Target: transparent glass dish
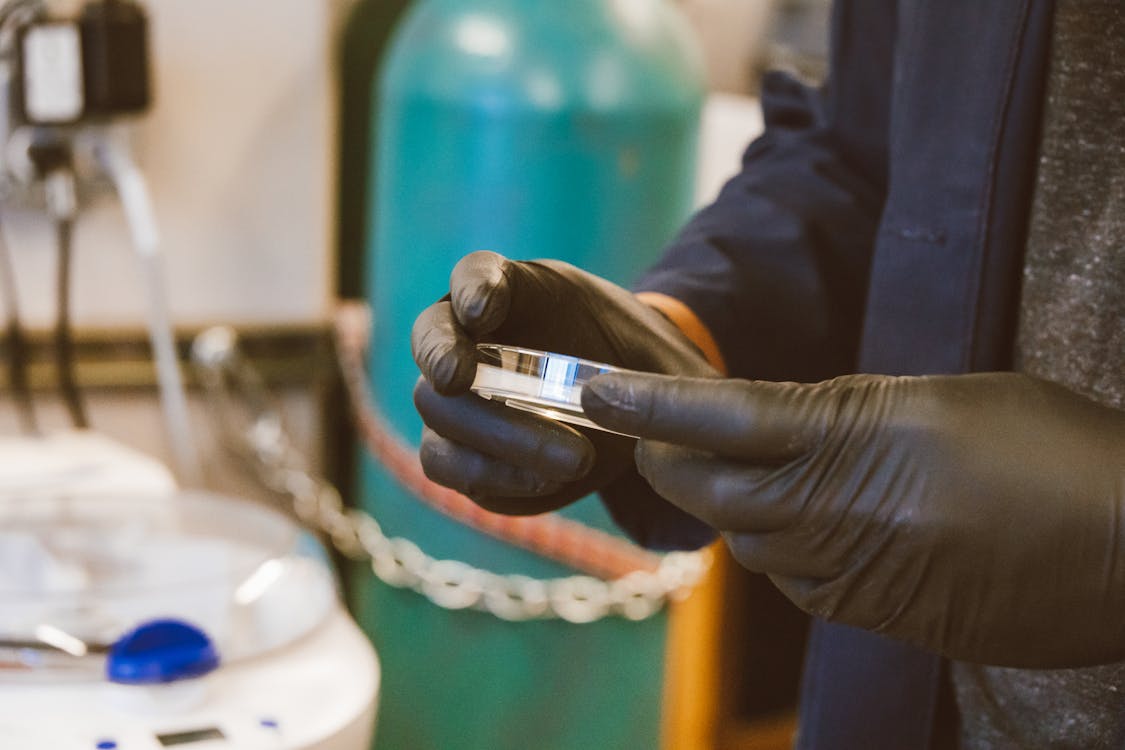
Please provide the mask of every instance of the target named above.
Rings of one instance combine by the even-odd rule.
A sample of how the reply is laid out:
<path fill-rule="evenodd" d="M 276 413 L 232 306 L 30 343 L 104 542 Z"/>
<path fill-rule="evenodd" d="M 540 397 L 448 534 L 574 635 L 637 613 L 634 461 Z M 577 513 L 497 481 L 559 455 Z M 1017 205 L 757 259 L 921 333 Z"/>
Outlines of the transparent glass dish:
<path fill-rule="evenodd" d="M 0 499 L 0 682 L 103 679 L 107 647 L 139 624 L 162 617 L 184 620 L 203 630 L 214 642 L 224 663 L 251 658 L 290 644 L 310 632 L 339 607 L 334 576 L 321 545 L 287 517 L 263 505 L 216 495 L 185 492 L 152 496 L 7 497 Z"/>
<path fill-rule="evenodd" d="M 471 390 L 481 397 L 503 403 L 510 407 L 536 414 L 557 421 L 607 432 L 613 432 L 587 418 L 581 405 L 581 392 L 586 383 L 598 375 L 613 372 L 627 372 L 620 368 L 572 356 L 504 345 L 483 343 L 477 345 L 478 367 Z"/>

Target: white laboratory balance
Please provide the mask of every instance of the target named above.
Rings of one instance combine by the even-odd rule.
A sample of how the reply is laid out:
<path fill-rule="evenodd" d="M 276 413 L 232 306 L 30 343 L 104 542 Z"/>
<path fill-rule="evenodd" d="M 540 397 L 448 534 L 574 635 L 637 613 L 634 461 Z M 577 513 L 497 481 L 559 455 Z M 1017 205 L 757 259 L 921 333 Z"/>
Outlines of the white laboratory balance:
<path fill-rule="evenodd" d="M 286 517 L 263 506 L 224 497 L 175 490 L 170 475 L 157 463 L 95 435 L 69 434 L 49 438 L 0 440 L 0 715 L 0 747 L 15 750 L 155 750 L 159 748 L 217 749 L 360 750 L 369 746 L 380 671 L 372 647 L 341 606 L 331 569 L 318 542 Z"/>
<path fill-rule="evenodd" d="M 266 506 L 179 488 L 168 468 L 87 429 L 57 434 L 0 437 L 0 750 L 152 750 L 172 747 L 190 750 L 366 750 L 372 736 L 380 677 L 375 651 L 344 609 L 327 556 L 317 540 L 288 517 Z M 3 203 L 45 197 L 47 214 L 60 226 L 74 220 L 76 171 L 69 160 L 84 150 L 121 198 L 148 291 L 150 329 L 164 408 L 181 478 L 198 474 L 162 285 L 158 237 L 145 182 L 122 140 L 108 128 L 114 118 L 139 112 L 147 102 L 143 8 L 133 0 L 85 0 L 58 14 L 50 0 L 0 0 L 0 144 Z M 110 65 L 110 81 L 145 84 L 139 88 L 91 89 L 84 65 Z M 20 163 L 32 146 L 45 144 L 65 163 Z M 133 68 L 113 68 L 130 63 L 127 55 L 97 56 L 109 48 L 137 53 Z"/>

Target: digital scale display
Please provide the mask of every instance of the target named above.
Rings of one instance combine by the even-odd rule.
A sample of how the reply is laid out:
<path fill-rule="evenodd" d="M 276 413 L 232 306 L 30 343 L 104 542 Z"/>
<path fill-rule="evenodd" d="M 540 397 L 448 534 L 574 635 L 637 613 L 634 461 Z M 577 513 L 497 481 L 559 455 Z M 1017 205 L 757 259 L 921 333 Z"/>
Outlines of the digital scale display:
<path fill-rule="evenodd" d="M 201 729 L 172 733 L 158 734 L 157 738 L 163 747 L 171 747 L 187 745 L 210 740 L 222 740 L 226 737 L 218 728 L 210 727 Z"/>

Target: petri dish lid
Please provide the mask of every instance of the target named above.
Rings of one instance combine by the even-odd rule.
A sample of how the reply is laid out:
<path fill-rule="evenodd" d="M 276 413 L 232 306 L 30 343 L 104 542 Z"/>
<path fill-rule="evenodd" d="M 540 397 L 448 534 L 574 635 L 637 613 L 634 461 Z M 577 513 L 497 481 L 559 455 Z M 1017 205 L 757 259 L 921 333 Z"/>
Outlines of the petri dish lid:
<path fill-rule="evenodd" d="M 587 418 L 581 406 L 581 390 L 588 381 L 600 374 L 626 371 L 621 368 L 572 356 L 492 343 L 477 344 L 478 367 L 471 390 L 481 397 L 501 402 L 510 407 L 533 413 L 557 421 L 607 432 L 614 432 L 595 423 Z"/>
<path fill-rule="evenodd" d="M 0 499 L 0 682 L 31 679 L 89 680 L 103 677 L 106 654 L 117 640 L 145 622 L 174 618 L 197 627 L 215 642 L 224 664 L 251 658 L 288 645 L 317 627 L 338 606 L 335 579 L 320 543 L 285 516 L 264 505 L 206 493 L 180 492 L 161 495 L 89 495 Z"/>

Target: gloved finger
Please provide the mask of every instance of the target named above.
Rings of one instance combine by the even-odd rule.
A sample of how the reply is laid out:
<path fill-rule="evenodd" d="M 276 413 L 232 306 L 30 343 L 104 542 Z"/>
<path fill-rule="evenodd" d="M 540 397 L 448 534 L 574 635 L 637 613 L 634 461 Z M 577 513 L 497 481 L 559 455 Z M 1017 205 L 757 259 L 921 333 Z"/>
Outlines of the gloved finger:
<path fill-rule="evenodd" d="M 793 544 L 793 540 L 783 533 L 739 533 L 723 532 L 722 537 L 733 557 L 744 567 L 754 572 L 810 581 L 830 578 L 836 572 L 833 566 Z"/>
<path fill-rule="evenodd" d="M 643 373 L 612 373 L 596 376 L 582 390 L 582 404 L 587 416 L 601 425 L 626 434 L 690 447 L 724 456 L 768 464 L 782 463 L 797 458 L 818 444 L 828 422 L 816 386 L 755 381 L 683 378 Z"/>
<path fill-rule="evenodd" d="M 497 253 L 486 251 L 478 251 L 465 256 L 455 265 L 450 278 L 451 301 L 457 321 L 467 330 L 477 336 L 486 335 L 501 326 L 508 316 L 512 299 L 512 276 L 517 273 L 517 265 Z"/>
<path fill-rule="evenodd" d="M 549 481 L 529 470 L 509 464 L 449 440 L 426 428 L 423 432 L 420 454 L 422 466 L 426 476 L 433 481 L 472 497 L 487 496 L 499 496 L 519 498 L 543 496 L 556 492 L 561 488 L 561 483 Z"/>
<path fill-rule="evenodd" d="M 470 498 L 477 504 L 490 512 L 507 516 L 532 516 L 555 511 L 561 509 L 583 495 L 576 497 L 564 491 L 538 497 L 510 497 L 495 495 L 474 495 Z"/>
<path fill-rule="evenodd" d="M 474 343 L 454 318 L 452 304 L 448 301 L 440 301 L 423 311 L 415 321 L 412 331 L 411 342 L 414 358 L 424 378 L 429 381 L 437 392 L 446 395 L 457 395 L 468 391 L 475 377 L 477 362 Z"/>
<path fill-rule="evenodd" d="M 697 450 L 650 440 L 641 440 L 636 449 L 636 464 L 640 473 L 658 494 L 715 529 L 738 532 L 761 532 L 783 528 L 794 522 L 801 511 L 791 503 L 793 474 L 781 468 L 756 467 Z"/>
<path fill-rule="evenodd" d="M 471 394 L 449 397 L 439 395 L 427 380 L 419 379 L 414 390 L 414 402 L 426 425 L 442 436 L 492 457 L 527 470 L 536 476 L 558 482 L 573 482 L 587 476 L 594 464 L 597 455 L 593 444 L 579 432 L 560 423 L 538 417 Z"/>

